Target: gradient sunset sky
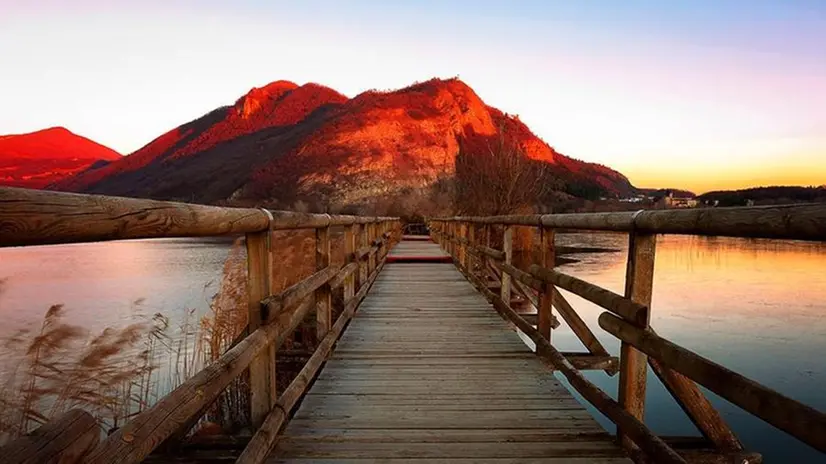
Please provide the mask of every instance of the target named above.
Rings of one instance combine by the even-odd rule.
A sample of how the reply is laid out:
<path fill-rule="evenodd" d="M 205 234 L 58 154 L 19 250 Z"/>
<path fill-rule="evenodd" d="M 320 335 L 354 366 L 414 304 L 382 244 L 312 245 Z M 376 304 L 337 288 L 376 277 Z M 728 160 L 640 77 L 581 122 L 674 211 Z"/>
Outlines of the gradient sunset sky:
<path fill-rule="evenodd" d="M 368 88 L 393 89 L 433 77 L 461 77 L 489 104 L 520 116 L 539 136 L 566 155 L 615 167 L 639 187 L 679 187 L 697 191 L 773 184 L 826 185 L 826 0 L 750 1 L 728 0 L 660 1 L 625 0 L 537 1 L 175 1 L 0 1 L 0 133 L 23 133 L 59 124 L 127 154 L 168 130 L 234 100 L 252 88 L 278 79 L 321 83 L 352 97 Z"/>

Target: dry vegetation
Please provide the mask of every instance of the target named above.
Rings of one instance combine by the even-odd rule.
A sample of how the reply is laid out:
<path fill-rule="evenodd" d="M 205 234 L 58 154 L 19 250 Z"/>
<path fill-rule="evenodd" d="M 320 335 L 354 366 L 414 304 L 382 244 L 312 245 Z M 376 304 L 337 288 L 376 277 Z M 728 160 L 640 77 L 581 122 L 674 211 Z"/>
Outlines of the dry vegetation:
<path fill-rule="evenodd" d="M 73 408 L 85 409 L 97 417 L 103 432 L 109 432 L 153 404 L 162 396 L 218 358 L 244 335 L 247 327 L 246 255 L 242 239 L 232 246 L 224 264 L 219 291 L 210 299 L 210 313 L 197 321 L 194 309 L 187 310 L 183 322 L 177 327 L 170 327 L 169 319 L 160 313 L 140 315 L 135 323 L 119 329 L 108 328 L 98 334 L 91 334 L 82 327 L 70 323 L 71 310 L 55 304 L 47 310 L 40 327 L 35 330 L 22 330 L 0 341 L 6 359 L 19 359 L 17 363 L 0 377 L 0 443 L 29 432 L 53 418 Z M 273 292 L 278 292 L 312 274 L 315 269 L 314 255 L 315 237 L 313 230 L 275 233 L 273 250 L 276 273 L 273 277 Z M 237 432 L 248 423 L 248 378 L 243 375 L 233 382 L 202 419 L 201 430 Z M 315 342 L 314 312 L 312 316 L 284 346 L 283 350 L 313 350 Z M 341 262 L 341 234 L 333 234 L 331 245 L 334 263 Z M 291 381 L 291 373 L 279 370 L 279 385 Z M 143 301 L 132 302 L 136 309 L 141 309 Z M 6 283 L 0 278 L 0 294 Z"/>

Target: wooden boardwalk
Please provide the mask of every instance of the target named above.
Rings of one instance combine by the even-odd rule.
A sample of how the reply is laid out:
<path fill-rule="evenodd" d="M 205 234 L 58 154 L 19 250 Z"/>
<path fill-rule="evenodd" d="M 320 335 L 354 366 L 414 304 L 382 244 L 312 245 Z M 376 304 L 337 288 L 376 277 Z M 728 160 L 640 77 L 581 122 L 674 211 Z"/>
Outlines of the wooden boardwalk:
<path fill-rule="evenodd" d="M 268 462 L 359 462 L 494 462 L 498 463 L 565 462 L 611 463 L 630 462 L 613 440 L 560 383 L 452 264 L 388 262 L 279 440 Z M 445 256 L 435 243 L 404 240 L 391 252 L 391 256 Z"/>

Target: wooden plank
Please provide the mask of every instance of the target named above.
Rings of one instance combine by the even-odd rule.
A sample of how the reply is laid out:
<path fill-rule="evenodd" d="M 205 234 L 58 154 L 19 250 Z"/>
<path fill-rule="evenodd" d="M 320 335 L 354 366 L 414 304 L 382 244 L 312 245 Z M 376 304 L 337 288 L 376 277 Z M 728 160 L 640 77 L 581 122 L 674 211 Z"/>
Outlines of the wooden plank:
<path fill-rule="evenodd" d="M 83 462 L 83 457 L 96 446 L 100 438 L 100 430 L 94 417 L 87 412 L 79 409 L 73 409 L 55 419 L 50 421 L 24 436 L 10 442 L 0 448 L 0 454 L 3 463 L 12 464 L 29 464 L 50 463 L 71 464 Z"/>
<path fill-rule="evenodd" d="M 579 455 L 588 462 L 629 462 L 620 448 L 521 340 L 515 331 L 492 310 L 487 302 L 451 264 L 425 263 L 389 263 L 384 268 L 285 430 L 269 460 L 273 462 L 296 462 L 327 459 L 371 461 L 429 456 L 436 461 L 503 459 L 524 455 L 523 461 L 557 459 L 546 451 L 558 447 L 559 460 Z M 525 442 L 537 449 L 519 452 L 512 451 Z M 439 252 L 437 243 L 417 242 Z M 471 453 L 472 458 L 462 458 L 462 453 Z M 480 444 L 478 451 L 466 451 Z"/>
<path fill-rule="evenodd" d="M 270 234 L 269 230 L 259 233 L 247 234 L 246 238 L 247 260 L 247 293 L 249 329 L 253 332 L 268 323 L 268 316 L 263 308 L 262 301 L 271 294 L 272 266 L 272 255 L 270 251 Z M 253 428 L 259 427 L 277 400 L 276 381 L 276 346 L 270 345 L 257 357 L 253 360 L 249 367 L 250 418 Z"/>
<path fill-rule="evenodd" d="M 242 452 L 236 463 L 241 464 L 255 464 L 263 462 L 276 440 L 279 431 L 299 399 L 303 395 L 322 365 L 351 318 L 359 304 L 366 295 L 370 281 L 358 294 L 351 297 L 345 305 L 343 312 L 296 377 L 277 401 L 276 406 Z M 376 274 L 381 270 L 381 264 Z"/>

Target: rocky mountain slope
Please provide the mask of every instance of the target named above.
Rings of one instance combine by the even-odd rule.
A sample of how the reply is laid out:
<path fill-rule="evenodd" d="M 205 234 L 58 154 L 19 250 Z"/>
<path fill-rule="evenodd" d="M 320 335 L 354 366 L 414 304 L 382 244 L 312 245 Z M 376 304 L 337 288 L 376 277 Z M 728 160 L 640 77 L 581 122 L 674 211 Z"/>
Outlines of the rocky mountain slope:
<path fill-rule="evenodd" d="M 369 91 L 350 99 L 328 88 L 314 84 L 298 85 L 281 80 L 251 91 L 231 106 L 223 107 L 172 130 L 122 160 L 53 185 L 57 189 L 95 193 L 207 202 L 230 201 L 254 203 L 263 201 L 285 207 L 300 199 L 338 205 L 356 204 L 409 189 L 423 187 L 455 174 L 455 161 L 460 145 L 484 149 L 504 134 L 521 146 L 529 158 L 549 164 L 560 182 L 557 188 L 574 196 L 623 195 L 634 190 L 626 177 L 604 166 L 584 162 L 562 155 L 534 135 L 521 121 L 485 104 L 468 85 L 457 79 L 433 80 L 390 92 Z"/>

